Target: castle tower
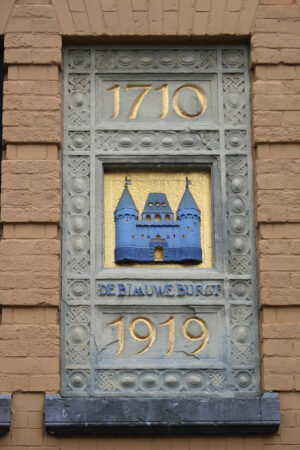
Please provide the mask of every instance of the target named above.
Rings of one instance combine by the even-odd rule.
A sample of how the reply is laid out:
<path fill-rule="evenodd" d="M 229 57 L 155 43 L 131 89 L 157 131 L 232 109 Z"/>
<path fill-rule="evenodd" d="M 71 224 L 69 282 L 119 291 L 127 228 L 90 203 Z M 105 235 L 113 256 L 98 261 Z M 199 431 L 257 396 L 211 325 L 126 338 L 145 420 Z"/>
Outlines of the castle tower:
<path fill-rule="evenodd" d="M 116 262 L 122 262 L 135 260 L 135 249 L 134 251 L 136 236 L 136 225 L 138 221 L 138 211 L 127 186 L 132 183 L 125 176 L 125 184 L 123 192 L 115 211 L 114 216 L 116 227 L 116 236 L 115 259 Z"/>
<path fill-rule="evenodd" d="M 186 188 L 177 211 L 177 221 L 180 225 L 180 236 L 181 240 L 180 259 L 182 260 L 194 262 L 202 262 L 202 254 L 200 234 L 200 221 L 201 223 L 200 211 L 189 189 L 191 182 L 186 176 Z"/>

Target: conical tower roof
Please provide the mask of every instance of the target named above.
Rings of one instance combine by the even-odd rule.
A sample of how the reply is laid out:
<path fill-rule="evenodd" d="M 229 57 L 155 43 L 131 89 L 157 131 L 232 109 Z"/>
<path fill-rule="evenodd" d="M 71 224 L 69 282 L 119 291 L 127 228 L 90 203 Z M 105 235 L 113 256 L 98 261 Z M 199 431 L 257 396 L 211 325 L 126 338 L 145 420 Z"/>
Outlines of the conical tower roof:
<path fill-rule="evenodd" d="M 199 209 L 193 197 L 193 196 L 189 190 L 189 184 L 191 184 L 187 177 L 186 180 L 186 187 L 185 191 L 181 200 L 177 211 L 179 211 L 185 209 L 194 209 L 198 211 L 199 211 Z"/>
<path fill-rule="evenodd" d="M 125 186 L 122 194 L 115 211 L 116 213 L 118 210 L 125 209 L 131 209 L 136 211 L 137 212 L 138 212 L 134 201 L 129 191 L 128 187 L 129 181 L 128 182 L 126 178 L 125 182 Z"/>

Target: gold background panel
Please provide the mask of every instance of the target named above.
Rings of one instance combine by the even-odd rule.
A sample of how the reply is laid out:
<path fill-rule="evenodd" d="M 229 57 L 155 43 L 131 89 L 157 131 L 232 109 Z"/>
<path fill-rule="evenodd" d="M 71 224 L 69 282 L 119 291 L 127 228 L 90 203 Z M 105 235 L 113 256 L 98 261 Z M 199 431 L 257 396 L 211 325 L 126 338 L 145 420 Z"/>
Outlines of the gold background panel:
<path fill-rule="evenodd" d="M 201 222 L 200 231 L 201 235 L 202 257 L 203 261 L 199 264 L 151 263 L 128 264 L 127 267 L 141 267 L 168 268 L 188 266 L 193 267 L 209 268 L 213 266 L 212 231 L 211 179 L 209 171 L 186 171 L 182 172 L 176 171 L 145 171 L 107 172 L 104 173 L 104 268 L 115 268 L 121 266 L 115 263 L 114 253 L 115 247 L 115 231 L 114 212 L 124 189 L 124 185 L 125 175 L 133 183 L 129 186 L 129 190 L 138 210 L 140 220 L 148 194 L 155 192 L 165 193 L 174 214 L 174 219 L 176 219 L 176 212 L 185 190 L 185 177 L 188 176 L 192 183 L 189 187 L 192 194 L 201 212 Z"/>

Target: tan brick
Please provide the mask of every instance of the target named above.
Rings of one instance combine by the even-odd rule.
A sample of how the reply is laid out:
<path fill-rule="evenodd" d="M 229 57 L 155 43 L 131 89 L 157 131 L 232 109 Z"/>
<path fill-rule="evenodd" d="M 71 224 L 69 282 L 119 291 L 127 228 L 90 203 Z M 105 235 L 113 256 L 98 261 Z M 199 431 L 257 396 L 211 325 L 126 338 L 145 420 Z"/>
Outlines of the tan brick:
<path fill-rule="evenodd" d="M 41 224 L 16 224 L 15 226 L 14 224 L 15 231 L 14 233 L 16 238 L 21 239 L 35 239 L 44 238 L 45 236 L 45 225 Z M 3 226 L 5 227 L 10 226 L 7 224 Z"/>
<path fill-rule="evenodd" d="M 53 392 L 58 393 L 60 390 L 60 378 L 59 374 L 55 375 L 51 375 L 46 374 L 42 375 L 29 375 L 28 388 L 29 391 L 36 391 Z"/>
<path fill-rule="evenodd" d="M 39 64 L 32 65 L 8 65 L 8 80 L 24 80 L 22 81 L 31 80 L 50 80 L 54 81 L 58 80 L 58 69 L 57 65 L 37 65 Z"/>
<path fill-rule="evenodd" d="M 12 402 L 14 410 L 21 411 L 21 410 L 29 412 L 30 411 L 43 411 L 44 407 L 44 394 L 39 393 L 35 394 L 27 393 L 14 393 Z"/>
<path fill-rule="evenodd" d="M 281 427 L 281 442 L 284 444 L 300 444 L 300 426 L 296 427 Z"/>
<path fill-rule="evenodd" d="M 86 11 L 85 10 L 85 6 L 83 0 L 69 0 L 69 6 L 71 11 L 82 12 Z"/>
<path fill-rule="evenodd" d="M 29 428 L 38 428 L 42 429 L 43 427 L 43 413 L 39 411 L 33 411 L 28 413 Z"/>
<path fill-rule="evenodd" d="M 295 342 L 293 348 L 293 352 L 295 356 L 300 356 L 300 342 Z"/>
<path fill-rule="evenodd" d="M 4 94 L 8 95 L 25 94 L 47 95 L 56 96 L 60 94 L 60 87 L 57 81 L 42 80 L 36 81 L 9 81 L 4 81 L 4 88 L 3 86 Z"/>
<path fill-rule="evenodd" d="M 9 374 L 9 375 L 1 373 L 0 380 L 0 388 L 1 392 L 27 391 L 28 391 L 29 387 L 29 379 L 28 375 L 19 375 Z M 2 437 L 0 441 L 2 444 Z"/>
<path fill-rule="evenodd" d="M 61 105 L 61 99 L 57 96 L 33 95 L 26 96 L 10 95 L 4 96 L 3 106 L 4 110 L 17 110 L 26 111 L 30 110 L 41 111 L 45 110 L 46 111 L 54 110 L 60 111 Z"/>
<path fill-rule="evenodd" d="M 265 288 L 260 288 L 260 302 L 262 305 L 277 306 L 287 306 L 300 305 L 300 296 L 299 298 L 300 290 L 298 289 L 292 289 L 287 286 L 283 289 Z"/>
<path fill-rule="evenodd" d="M 291 276 L 291 285 L 296 288 L 300 288 L 300 273 L 292 273 Z"/>
<path fill-rule="evenodd" d="M 280 400 L 281 409 L 284 410 L 300 410 L 300 392 L 293 392 L 289 393 L 285 393 L 279 394 Z"/>
<path fill-rule="evenodd" d="M 263 206 L 257 208 L 257 220 L 260 222 L 299 222 L 300 208 L 298 207 L 284 207 L 278 208 L 278 206 Z"/>
<path fill-rule="evenodd" d="M 293 354 L 293 344 L 291 341 L 283 339 L 271 339 L 273 340 L 267 339 L 263 344 L 263 355 L 270 356 L 292 356 Z"/>
<path fill-rule="evenodd" d="M 241 0 L 229 0 L 227 4 L 227 10 L 230 11 L 240 11 L 242 6 L 242 4 Z"/>
<path fill-rule="evenodd" d="M 11 239 L 15 237 L 15 225 L 13 224 L 5 224 L 4 223 L 2 232 L 3 234 L 3 239 Z"/>
<path fill-rule="evenodd" d="M 290 273 L 282 272 L 261 272 L 259 273 L 260 283 L 260 287 L 265 287 L 280 288 L 289 286 L 289 284 L 291 280 L 292 275 Z M 299 286 L 300 288 L 300 284 L 299 282 Z"/>
<path fill-rule="evenodd" d="M 17 445 L 31 445 L 29 444 L 38 445 L 42 445 L 43 439 L 43 430 L 41 429 L 25 429 L 17 428 L 19 429 L 14 429 L 12 432 L 12 444 Z"/>
<path fill-rule="evenodd" d="M 120 31 L 121 35 L 125 34 L 129 34 L 130 35 L 135 33 L 134 23 L 130 0 L 117 0 L 118 9 L 119 13 Z"/>
<path fill-rule="evenodd" d="M 300 370 L 300 358 L 282 357 L 273 356 L 273 357 L 265 356 L 263 360 L 264 370 L 264 375 L 270 375 L 270 373 L 279 374 L 288 374 L 292 375 L 295 373 L 299 374 Z"/>
<path fill-rule="evenodd" d="M 277 390 L 284 391 L 289 391 L 294 389 L 295 385 L 293 375 L 269 374 L 264 374 L 263 378 L 264 388 L 265 390 L 270 391 L 279 391 Z"/>
<path fill-rule="evenodd" d="M 85 13 L 87 12 L 73 12 L 72 15 L 73 20 L 75 27 L 76 32 L 79 34 L 90 34 L 91 30 L 90 31 L 90 26 L 87 14 Z"/>
<path fill-rule="evenodd" d="M 147 1 L 145 0 L 132 0 L 132 7 L 133 11 L 147 11 Z M 168 4 L 164 1 L 163 0 L 164 8 L 168 8 Z M 168 3 L 172 3 L 172 0 L 171 2 Z"/>
<path fill-rule="evenodd" d="M 199 35 L 200 31 L 201 29 L 203 33 L 207 33 L 208 21 L 209 13 L 203 12 L 195 12 L 193 24 L 193 35 Z"/>
<path fill-rule="evenodd" d="M 40 374 L 46 373 L 47 374 L 54 374 L 59 372 L 59 362 L 57 357 L 41 357 L 37 358 L 31 357 L 6 357 L 0 359 L 1 364 L 0 373 L 9 374 L 27 374 L 31 373 Z"/>
<path fill-rule="evenodd" d="M 197 0 L 196 5 L 196 11 L 210 11 L 211 5 L 211 0 Z"/>
<path fill-rule="evenodd" d="M 276 322 L 277 309 L 275 308 L 264 307 L 262 311 L 262 319 L 264 323 L 272 323 Z"/>
<path fill-rule="evenodd" d="M 260 259 L 260 269 L 263 270 L 274 270 L 283 271 L 300 270 L 300 256 L 279 256 L 275 255 L 277 256 L 262 256 Z"/>
<path fill-rule="evenodd" d="M 56 224 L 47 224 L 46 227 L 46 238 L 53 239 L 57 239 L 58 235 L 58 228 Z"/>
<path fill-rule="evenodd" d="M 13 428 L 27 428 L 29 424 L 28 415 L 28 413 L 24 411 L 14 411 L 12 414 L 11 424 Z"/>
<path fill-rule="evenodd" d="M 283 413 L 282 411 L 280 417 L 281 421 L 281 425 L 284 426 L 296 426 L 297 424 L 297 416 L 296 411 L 284 411 Z"/>
<path fill-rule="evenodd" d="M 287 339 L 300 338 L 300 324 L 280 324 L 273 323 L 269 324 L 263 324 L 262 327 L 262 334 L 263 338 L 270 338 Z"/>
<path fill-rule="evenodd" d="M 148 19 L 148 13 L 143 11 L 134 11 L 133 14 L 135 26 L 135 30 L 136 34 L 145 35 L 149 34 L 150 31 Z"/>

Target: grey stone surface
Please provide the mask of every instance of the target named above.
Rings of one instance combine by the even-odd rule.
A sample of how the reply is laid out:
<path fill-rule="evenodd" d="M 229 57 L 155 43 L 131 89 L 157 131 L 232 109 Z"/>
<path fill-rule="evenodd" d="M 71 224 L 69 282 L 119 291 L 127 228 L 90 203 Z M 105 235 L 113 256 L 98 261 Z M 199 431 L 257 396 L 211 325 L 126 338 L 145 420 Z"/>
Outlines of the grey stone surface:
<path fill-rule="evenodd" d="M 246 435 L 255 434 L 271 434 L 277 430 L 280 422 L 279 399 L 277 393 L 265 393 L 262 397 L 242 398 L 197 398 L 189 399 L 175 398 L 171 399 L 161 398 L 113 398 L 71 398 L 67 399 L 56 395 L 47 395 L 45 406 L 45 426 L 48 433 L 55 435 L 133 435 L 210 434 L 242 434 Z"/>
<path fill-rule="evenodd" d="M 69 397 L 133 397 L 172 397 L 176 398 L 245 396 L 256 397 L 260 395 L 260 387 L 256 266 L 248 68 L 248 50 L 243 46 L 144 48 L 91 47 L 66 47 L 64 76 L 65 96 L 63 186 L 64 193 L 62 301 L 62 395 Z M 115 169 L 145 170 L 145 166 L 152 170 L 209 170 L 211 175 L 213 214 L 213 269 L 182 267 L 174 269 L 136 268 L 125 266 L 109 269 L 103 267 L 103 172 Z M 190 283 L 199 284 L 217 283 L 221 286 L 217 296 L 166 297 L 98 296 L 98 283 L 129 283 L 133 285 Z M 184 344 L 171 355 L 166 355 L 168 327 L 158 326 L 172 314 L 177 324 L 194 315 L 206 317 L 211 338 L 206 348 L 197 355 L 192 355 L 191 342 L 185 342 L 180 328 L 175 330 L 176 342 Z M 205 89 L 208 99 L 207 112 L 198 118 L 182 118 L 175 114 L 171 98 L 179 85 L 193 83 Z M 147 317 L 154 323 L 161 340 L 154 343 L 149 352 L 136 356 L 145 344 L 133 340 L 129 332 L 129 317 Z M 126 90 L 127 84 L 150 84 L 154 85 L 143 101 L 136 119 L 130 121 L 126 115 L 133 100 L 140 90 Z M 170 85 L 169 114 L 162 120 L 158 119 L 161 106 L 161 93 L 154 89 L 166 83 Z M 122 315 L 126 325 L 123 351 L 117 356 L 117 327 L 107 326 Z M 114 94 L 106 88 L 120 84 L 120 115 L 112 120 Z M 181 96 L 182 106 L 189 108 Z"/>
<path fill-rule="evenodd" d="M 0 436 L 4 435 L 5 434 L 9 431 L 10 427 L 11 415 L 11 395 L 9 394 L 0 394 Z"/>

